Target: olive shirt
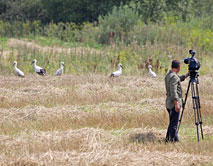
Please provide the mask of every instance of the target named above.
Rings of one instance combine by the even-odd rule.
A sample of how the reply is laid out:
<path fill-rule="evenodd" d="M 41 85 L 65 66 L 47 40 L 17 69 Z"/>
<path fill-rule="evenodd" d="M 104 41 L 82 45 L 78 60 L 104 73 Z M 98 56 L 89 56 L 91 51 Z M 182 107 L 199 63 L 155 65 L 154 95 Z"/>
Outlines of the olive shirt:
<path fill-rule="evenodd" d="M 166 94 L 167 98 L 166 99 L 166 107 L 167 109 L 171 109 L 175 108 L 174 100 L 178 101 L 178 102 L 181 108 L 182 106 L 182 94 L 181 81 L 184 81 L 186 77 L 185 75 L 179 76 L 174 72 L 170 70 L 168 74 L 165 77 Z"/>

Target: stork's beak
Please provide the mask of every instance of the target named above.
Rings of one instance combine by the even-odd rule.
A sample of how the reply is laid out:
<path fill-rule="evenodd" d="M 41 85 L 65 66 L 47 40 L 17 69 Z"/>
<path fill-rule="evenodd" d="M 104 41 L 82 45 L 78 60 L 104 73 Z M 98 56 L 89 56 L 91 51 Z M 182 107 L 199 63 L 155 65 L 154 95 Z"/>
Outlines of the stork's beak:
<path fill-rule="evenodd" d="M 123 69 L 123 66 L 120 67 Z"/>
<path fill-rule="evenodd" d="M 35 63 L 34 62 L 33 60 L 31 64 Z"/>

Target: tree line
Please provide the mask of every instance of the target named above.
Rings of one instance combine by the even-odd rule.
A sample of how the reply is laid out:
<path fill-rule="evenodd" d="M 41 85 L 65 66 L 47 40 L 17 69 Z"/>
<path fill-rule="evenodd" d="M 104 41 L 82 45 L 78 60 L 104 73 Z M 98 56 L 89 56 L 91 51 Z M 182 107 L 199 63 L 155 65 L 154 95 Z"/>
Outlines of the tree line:
<path fill-rule="evenodd" d="M 57 23 L 62 22 L 73 22 L 77 24 L 80 24 L 84 22 L 94 22 L 98 21 L 99 16 L 104 16 L 111 12 L 115 6 L 128 5 L 133 8 L 137 9 L 137 11 L 142 18 L 145 23 L 152 22 L 159 22 L 166 19 L 169 16 L 173 16 L 178 19 L 185 21 L 187 21 L 194 17 L 212 17 L 213 9 L 213 0 L 0 0 L 0 20 L 5 21 L 13 22 L 14 21 L 31 21 L 38 20 L 42 22 L 42 24 L 47 24 L 51 22 Z"/>

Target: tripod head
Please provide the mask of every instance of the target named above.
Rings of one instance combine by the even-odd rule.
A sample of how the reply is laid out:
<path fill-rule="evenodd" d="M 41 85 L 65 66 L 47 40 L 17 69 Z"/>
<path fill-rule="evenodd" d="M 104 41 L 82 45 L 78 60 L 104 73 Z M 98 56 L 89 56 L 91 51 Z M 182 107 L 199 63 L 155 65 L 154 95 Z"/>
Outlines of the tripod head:
<path fill-rule="evenodd" d="M 190 79 L 194 79 L 199 77 L 199 72 L 197 71 L 192 70 L 194 71 L 189 71 L 190 75 Z"/>

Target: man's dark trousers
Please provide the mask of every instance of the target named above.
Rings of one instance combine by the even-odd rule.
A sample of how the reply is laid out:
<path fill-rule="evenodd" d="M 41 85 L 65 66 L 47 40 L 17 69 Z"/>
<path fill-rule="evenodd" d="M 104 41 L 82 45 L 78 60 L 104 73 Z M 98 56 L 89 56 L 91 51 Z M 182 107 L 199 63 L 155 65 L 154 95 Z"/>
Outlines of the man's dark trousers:
<path fill-rule="evenodd" d="M 168 128 L 166 138 L 166 142 L 178 142 L 179 140 L 177 132 L 176 132 L 178 124 L 179 119 L 179 115 L 180 113 L 175 111 L 175 108 L 171 109 L 167 109 L 169 114 L 169 118 L 170 122 Z"/>

